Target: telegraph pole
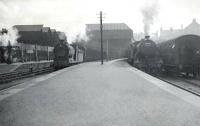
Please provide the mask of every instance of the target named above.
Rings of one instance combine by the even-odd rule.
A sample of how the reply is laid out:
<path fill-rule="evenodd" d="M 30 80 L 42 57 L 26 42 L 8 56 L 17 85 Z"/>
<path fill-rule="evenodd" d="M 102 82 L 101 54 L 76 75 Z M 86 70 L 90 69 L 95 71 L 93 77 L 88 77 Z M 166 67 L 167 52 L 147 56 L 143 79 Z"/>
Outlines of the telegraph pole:
<path fill-rule="evenodd" d="M 108 58 L 109 54 L 108 50 L 109 52 L 108 41 L 107 39 L 107 52 L 106 50 L 107 54 L 107 61 L 109 61 L 109 56 Z"/>
<path fill-rule="evenodd" d="M 101 43 L 101 63 L 103 66 L 103 33 L 102 28 L 103 30 L 102 19 L 102 11 L 100 11 L 100 29 Z"/>

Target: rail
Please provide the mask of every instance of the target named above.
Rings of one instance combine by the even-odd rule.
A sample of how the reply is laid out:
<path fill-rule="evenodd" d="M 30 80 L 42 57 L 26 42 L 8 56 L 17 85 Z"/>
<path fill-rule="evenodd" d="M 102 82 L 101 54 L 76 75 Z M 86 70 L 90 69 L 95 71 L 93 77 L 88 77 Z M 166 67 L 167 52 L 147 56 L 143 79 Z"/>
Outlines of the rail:
<path fill-rule="evenodd" d="M 188 84 L 191 86 L 191 85 L 195 86 L 193 88 L 186 86 L 182 85 L 184 84 L 179 84 L 168 79 L 160 77 L 156 77 L 159 79 L 172 85 L 186 91 L 200 97 L 200 86 L 195 83 L 189 81 L 184 79 L 180 79 L 179 77 L 179 80 Z M 199 91 L 195 90 L 193 90 L 197 88 L 199 88 Z"/>

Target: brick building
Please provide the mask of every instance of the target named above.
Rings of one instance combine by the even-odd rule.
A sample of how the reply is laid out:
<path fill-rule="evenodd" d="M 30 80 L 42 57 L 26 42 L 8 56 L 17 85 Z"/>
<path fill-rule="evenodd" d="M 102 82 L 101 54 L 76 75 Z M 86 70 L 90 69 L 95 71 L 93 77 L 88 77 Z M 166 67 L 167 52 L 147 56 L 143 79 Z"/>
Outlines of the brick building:
<path fill-rule="evenodd" d="M 197 19 L 193 19 L 193 20 L 189 25 L 184 28 L 183 28 L 182 24 L 180 29 L 175 29 L 171 28 L 168 30 L 163 30 L 161 27 L 160 31 L 160 35 L 159 40 L 161 41 L 175 38 L 182 35 L 191 34 L 200 35 L 200 24 L 195 20 Z"/>
<path fill-rule="evenodd" d="M 106 23 L 104 24 L 103 25 L 103 40 L 104 58 L 110 59 L 114 59 L 119 58 L 126 57 L 126 52 L 129 44 L 133 38 L 133 31 L 124 23 Z M 86 33 L 89 38 L 90 38 L 88 43 L 87 44 L 87 57 L 85 57 L 89 60 L 99 60 L 100 58 L 100 44 L 101 46 L 100 39 L 100 25 L 98 24 L 86 24 Z"/>
<path fill-rule="evenodd" d="M 22 57 L 23 61 L 30 61 L 47 60 L 52 59 L 53 47 L 57 42 L 58 44 L 58 36 L 56 30 L 52 29 L 49 27 L 43 27 L 43 25 L 14 25 L 16 26 L 12 26 L 18 31 L 19 37 L 17 40 L 19 46 L 22 53 Z"/>

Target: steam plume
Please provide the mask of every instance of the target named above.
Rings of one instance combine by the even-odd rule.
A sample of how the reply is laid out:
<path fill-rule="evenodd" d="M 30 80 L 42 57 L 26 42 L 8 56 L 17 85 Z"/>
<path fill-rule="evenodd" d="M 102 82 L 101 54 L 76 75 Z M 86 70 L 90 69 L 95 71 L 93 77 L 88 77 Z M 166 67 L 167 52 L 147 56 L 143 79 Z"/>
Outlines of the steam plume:
<path fill-rule="evenodd" d="M 0 45 L 5 46 L 7 46 L 10 41 L 11 46 L 12 45 L 16 45 L 17 44 L 17 40 L 19 37 L 19 35 L 17 29 L 13 28 L 9 28 L 7 32 L 8 33 L 1 33 L 0 36 Z"/>
<path fill-rule="evenodd" d="M 143 16 L 144 30 L 145 35 L 149 35 L 151 25 L 153 25 L 155 17 L 156 18 L 158 14 L 158 4 L 159 3 L 155 2 L 149 5 L 144 6 L 141 10 L 141 12 Z"/>

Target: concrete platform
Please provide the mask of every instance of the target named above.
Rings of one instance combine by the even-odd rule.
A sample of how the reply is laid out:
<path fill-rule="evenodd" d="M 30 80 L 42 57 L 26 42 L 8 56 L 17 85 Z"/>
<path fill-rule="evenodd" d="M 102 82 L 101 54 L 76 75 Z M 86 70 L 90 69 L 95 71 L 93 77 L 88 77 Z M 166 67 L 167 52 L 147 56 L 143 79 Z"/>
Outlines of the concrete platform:
<path fill-rule="evenodd" d="M 178 88 L 172 86 L 164 82 L 133 68 L 123 61 L 108 62 L 102 65 L 98 62 L 80 64 L 34 79 L 4 91 L 0 92 L 0 125 L 5 126 L 55 126 L 185 126 L 200 126 L 200 98 Z"/>

